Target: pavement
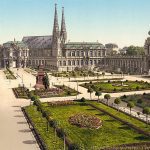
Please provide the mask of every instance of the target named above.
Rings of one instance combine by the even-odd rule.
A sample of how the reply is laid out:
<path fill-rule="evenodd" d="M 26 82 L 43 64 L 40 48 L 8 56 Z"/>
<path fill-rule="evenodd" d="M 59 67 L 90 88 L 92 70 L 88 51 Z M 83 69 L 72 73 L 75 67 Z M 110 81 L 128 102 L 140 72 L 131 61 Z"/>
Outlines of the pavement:
<path fill-rule="evenodd" d="M 38 144 L 37 143 L 27 123 L 21 110 L 21 106 L 24 106 L 29 105 L 29 100 L 21 99 L 16 99 L 13 93 L 11 88 L 14 87 L 15 87 L 19 84 L 21 80 L 19 78 L 16 80 L 7 80 L 2 70 L 0 70 L 0 116 L 0 149 L 3 150 L 39 150 Z"/>

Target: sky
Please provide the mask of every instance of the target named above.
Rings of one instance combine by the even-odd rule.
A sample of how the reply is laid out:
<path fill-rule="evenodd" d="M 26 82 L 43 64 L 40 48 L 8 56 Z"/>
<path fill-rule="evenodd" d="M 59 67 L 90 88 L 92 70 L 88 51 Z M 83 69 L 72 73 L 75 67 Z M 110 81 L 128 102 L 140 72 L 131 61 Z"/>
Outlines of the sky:
<path fill-rule="evenodd" d="M 133 45 L 138 46 L 143 46 L 146 38 L 148 37 L 148 32 L 150 29 L 150 0 L 0 0 L 0 42 L 1 44 L 5 42 L 13 40 L 14 38 L 21 41 L 23 36 L 31 36 L 38 35 L 36 36 L 45 35 L 50 35 L 52 34 L 54 15 L 54 4 L 57 3 L 58 14 L 59 22 L 59 26 L 61 21 L 61 11 L 63 5 L 65 9 L 66 29 L 67 27 L 68 40 L 72 42 L 90 42 L 94 42 L 98 41 L 103 44 L 110 43 L 116 43 L 121 47 Z"/>

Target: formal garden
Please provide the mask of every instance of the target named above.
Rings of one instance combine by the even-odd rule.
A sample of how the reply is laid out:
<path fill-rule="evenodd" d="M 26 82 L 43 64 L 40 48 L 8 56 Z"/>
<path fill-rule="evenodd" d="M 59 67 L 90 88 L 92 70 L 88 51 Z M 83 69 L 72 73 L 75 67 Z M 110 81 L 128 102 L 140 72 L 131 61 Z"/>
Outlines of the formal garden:
<path fill-rule="evenodd" d="M 146 107 L 150 107 L 150 93 L 142 93 L 144 94 L 140 94 L 128 95 L 124 95 L 120 97 L 121 100 L 126 102 L 129 103 L 127 102 L 132 102 L 137 106 L 142 108 Z"/>
<path fill-rule="evenodd" d="M 150 147 L 150 132 L 149 134 L 150 129 L 149 125 L 143 122 L 121 112 L 119 112 L 115 109 L 111 108 L 104 104 L 91 101 L 87 101 L 83 100 L 77 101 L 52 102 L 42 103 L 40 101 L 33 98 L 33 105 L 25 107 L 25 112 L 26 110 L 28 116 L 31 120 L 38 133 L 42 138 L 48 150 L 49 149 L 63 149 L 64 145 L 63 146 L 63 141 L 65 141 L 67 149 L 73 150 L 90 149 L 88 150 L 95 149 L 100 149 L 116 147 L 120 146 L 121 147 L 135 147 L 138 145 L 138 147 L 145 148 Z"/>
<path fill-rule="evenodd" d="M 7 67 L 5 71 L 4 69 L 4 72 L 6 76 L 7 79 L 12 79 L 10 80 L 16 79 L 16 78 L 13 72 L 8 68 Z"/>
<path fill-rule="evenodd" d="M 21 86 L 20 88 L 20 86 L 16 88 L 14 88 L 12 89 L 17 99 L 18 98 L 26 98 L 26 99 L 30 98 L 31 95 L 36 95 L 40 97 L 41 98 L 57 97 L 73 96 L 75 96 L 79 94 L 80 94 L 80 93 L 76 91 L 77 90 L 71 88 L 64 85 L 56 85 L 52 88 L 44 89 L 37 89 L 30 91 L 25 87 Z"/>
<path fill-rule="evenodd" d="M 60 72 L 52 73 L 53 76 L 58 77 L 68 77 L 66 78 L 72 77 L 76 78 L 80 77 L 84 77 L 84 78 L 88 76 L 91 77 L 96 76 L 100 76 L 100 74 L 98 73 L 94 73 L 93 71 L 83 70 L 85 71 L 80 70 L 78 71 L 64 71 Z"/>
<path fill-rule="evenodd" d="M 134 91 L 146 90 L 150 90 L 150 83 L 142 81 L 127 81 L 129 80 L 123 81 L 113 81 L 109 80 L 106 82 L 94 82 L 90 81 L 89 83 L 84 83 L 79 85 L 82 86 L 88 89 L 91 89 L 95 91 L 99 91 L 109 93 L 123 92 Z"/>
<path fill-rule="evenodd" d="M 50 88 L 46 90 L 44 89 L 40 89 L 32 90 L 31 93 L 32 95 L 36 95 L 40 97 L 41 98 L 55 97 L 59 97 L 72 96 L 77 96 L 75 95 L 79 94 L 76 90 L 71 88 L 64 85 L 55 85 L 55 86 L 54 88 Z"/>

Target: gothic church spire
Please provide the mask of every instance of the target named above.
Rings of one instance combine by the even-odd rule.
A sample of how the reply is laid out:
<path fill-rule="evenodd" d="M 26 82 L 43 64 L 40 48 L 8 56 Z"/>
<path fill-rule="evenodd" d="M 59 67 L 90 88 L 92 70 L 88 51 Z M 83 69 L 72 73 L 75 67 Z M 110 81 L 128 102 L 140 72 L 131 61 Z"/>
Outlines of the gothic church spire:
<path fill-rule="evenodd" d="M 67 35 L 65 22 L 64 9 L 64 7 L 62 7 L 62 14 L 61 27 L 60 35 L 62 44 L 64 44 L 65 43 L 67 39 Z"/>

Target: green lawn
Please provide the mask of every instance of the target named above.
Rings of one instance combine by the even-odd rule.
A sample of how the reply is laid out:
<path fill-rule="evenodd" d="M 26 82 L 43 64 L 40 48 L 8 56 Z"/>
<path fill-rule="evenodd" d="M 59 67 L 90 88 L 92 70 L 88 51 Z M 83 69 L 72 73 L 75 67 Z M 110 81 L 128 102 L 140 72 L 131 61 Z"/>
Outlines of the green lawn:
<path fill-rule="evenodd" d="M 150 132 L 150 124 L 147 128 L 147 125 L 144 123 L 134 118 L 132 118 L 129 116 L 121 112 L 119 112 L 116 110 L 101 103 L 99 103 L 92 101 L 90 101 L 86 102 L 94 105 L 105 110 L 110 113 L 117 116 L 118 117 L 124 120 L 129 122 L 130 123 L 131 123 L 136 126 L 146 131 Z"/>
<path fill-rule="evenodd" d="M 130 91 L 145 90 L 149 90 L 150 88 L 150 83 L 145 82 L 141 81 L 124 81 L 122 86 L 122 81 L 110 81 L 108 82 L 103 82 L 87 83 L 81 84 L 81 86 L 82 86 L 86 88 L 87 88 L 91 87 L 94 91 L 98 91 L 110 93 L 115 92 L 125 92 Z"/>
<path fill-rule="evenodd" d="M 49 131 L 47 131 L 47 125 L 46 127 L 47 122 L 45 118 L 42 118 L 42 117 L 41 113 L 36 110 L 36 106 L 30 106 L 25 108 L 26 110 L 26 111 L 34 124 L 36 129 L 37 129 L 41 136 L 41 137 L 44 141 L 48 148 L 48 150 L 56 149 L 57 150 L 63 150 L 63 141 L 59 138 L 56 136 L 55 137 L 54 129 L 51 127 L 49 127 Z"/>
<path fill-rule="evenodd" d="M 135 105 L 143 108 L 146 107 L 150 107 L 150 93 L 146 93 L 144 94 L 138 94 L 123 96 L 120 97 L 122 101 L 128 102 L 131 101 L 135 103 Z"/>
<path fill-rule="evenodd" d="M 139 142 L 148 141 L 149 139 L 131 129 L 127 126 L 107 115 L 101 112 L 96 110 L 89 106 L 73 105 L 60 106 L 54 107 L 50 106 L 46 103 L 44 103 L 44 109 L 47 111 L 51 112 L 52 118 L 56 119 L 58 122 L 60 127 L 64 128 L 64 129 L 67 134 L 67 136 L 71 142 L 76 143 L 81 146 L 85 149 L 92 149 L 93 146 L 96 146 L 97 148 L 101 148 L 118 145 L 122 144 Z M 94 115 L 101 119 L 103 123 L 102 127 L 98 129 L 94 129 L 80 128 L 76 126 L 72 125 L 68 122 L 69 117 L 78 113 L 84 113 Z"/>

